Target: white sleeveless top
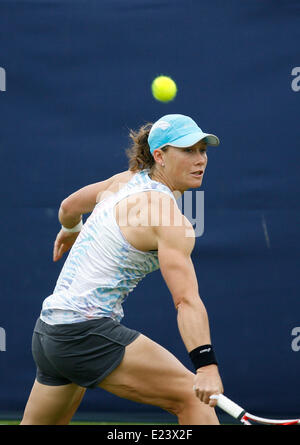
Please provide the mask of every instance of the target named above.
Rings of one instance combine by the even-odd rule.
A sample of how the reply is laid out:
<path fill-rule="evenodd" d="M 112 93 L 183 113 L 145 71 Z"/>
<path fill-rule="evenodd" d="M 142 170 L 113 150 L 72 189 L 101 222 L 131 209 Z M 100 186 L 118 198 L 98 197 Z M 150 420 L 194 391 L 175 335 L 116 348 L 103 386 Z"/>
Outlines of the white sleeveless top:
<path fill-rule="evenodd" d="M 143 170 L 138 173 L 118 192 L 98 203 L 84 225 L 69 254 L 62 269 L 52 295 L 48 296 L 43 303 L 40 318 L 45 322 L 52 325 L 57 324 L 74 323 L 102 317 L 109 317 L 119 322 L 124 316 L 122 304 L 129 293 L 135 288 L 139 281 L 149 273 L 159 268 L 158 256 L 157 251 L 142 252 L 130 245 L 124 237 L 115 219 L 114 208 L 117 203 L 129 196 L 140 192 L 157 191 L 170 195 L 176 203 L 175 198 L 170 189 L 161 183 L 151 180 L 148 174 L 150 170 Z"/>

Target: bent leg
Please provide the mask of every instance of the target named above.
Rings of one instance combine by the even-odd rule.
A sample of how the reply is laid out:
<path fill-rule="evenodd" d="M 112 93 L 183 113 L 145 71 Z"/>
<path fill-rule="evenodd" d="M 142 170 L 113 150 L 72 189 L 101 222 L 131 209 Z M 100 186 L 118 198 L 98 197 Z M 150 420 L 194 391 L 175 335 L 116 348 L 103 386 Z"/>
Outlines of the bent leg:
<path fill-rule="evenodd" d="M 35 381 L 25 408 L 23 418 L 20 425 L 64 425 L 68 424 L 76 411 L 82 399 L 85 392 L 85 389 L 75 384 L 70 384 L 58 386 L 51 386 L 40 384 L 39 382 Z"/>
<path fill-rule="evenodd" d="M 138 402 L 158 406 L 174 414 L 178 417 L 178 422 L 183 425 L 212 424 L 219 424 L 216 414 L 214 409 L 203 403 L 197 398 L 193 390 L 194 374 L 184 367 L 182 363 L 168 351 L 164 348 L 141 334 L 136 340 L 126 347 L 124 358 L 120 365 L 107 377 L 99 384 L 100 387 L 118 396 Z"/>

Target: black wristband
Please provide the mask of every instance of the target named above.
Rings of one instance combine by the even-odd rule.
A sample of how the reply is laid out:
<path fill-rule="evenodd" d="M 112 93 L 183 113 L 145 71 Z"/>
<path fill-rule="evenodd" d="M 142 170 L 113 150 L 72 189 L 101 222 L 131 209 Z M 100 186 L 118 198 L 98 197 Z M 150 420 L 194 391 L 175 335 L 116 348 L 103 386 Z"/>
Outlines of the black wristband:
<path fill-rule="evenodd" d="M 211 345 L 207 344 L 208 345 L 203 345 L 196 348 L 189 353 L 190 358 L 196 370 L 199 368 L 212 364 L 216 364 L 217 366 L 217 362 L 215 354 Z"/>

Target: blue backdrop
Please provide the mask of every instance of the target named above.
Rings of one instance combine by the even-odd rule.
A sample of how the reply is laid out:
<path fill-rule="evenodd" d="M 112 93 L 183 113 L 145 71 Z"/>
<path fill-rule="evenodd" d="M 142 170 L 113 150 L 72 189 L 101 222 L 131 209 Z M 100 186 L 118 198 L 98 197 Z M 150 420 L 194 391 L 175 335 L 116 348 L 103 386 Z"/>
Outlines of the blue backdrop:
<path fill-rule="evenodd" d="M 0 412 L 23 411 L 36 372 L 30 350 L 33 325 L 39 313 L 43 299 L 51 293 L 63 262 L 52 263 L 52 247 L 59 227 L 57 212 L 61 201 L 78 188 L 128 168 L 125 150 L 129 144 L 128 131 L 168 113 L 189 114 L 204 130 L 217 134 L 221 141 L 220 147 L 209 149 L 209 163 L 202 188 L 205 198 L 205 231 L 197 240 L 193 258 L 199 281 L 200 293 L 209 313 L 212 337 L 217 353 L 226 394 L 256 413 L 299 415 L 299 351 L 292 347 L 292 329 L 300 326 L 299 279 L 300 218 L 299 189 L 300 138 L 299 111 L 300 92 L 292 69 L 300 65 L 300 3 L 296 0 L 175 0 L 64 0 L 1 1 L 0 6 L 0 65 L 6 72 L 6 91 L 0 91 L 1 128 L 0 132 L 1 180 L 1 231 L 2 241 L 0 326 L 6 331 L 6 348 L 0 352 Z M 191 369 L 188 357 L 178 332 L 172 299 L 158 271 L 146 278 L 124 304 L 125 324 L 141 331 L 169 349 Z M 88 392 L 80 411 L 114 412 L 156 412 L 154 408 L 123 400 L 99 390 Z M 165 105 L 154 100 L 150 90 L 152 79 L 160 74 L 170 75 L 178 84 L 176 100 Z"/>

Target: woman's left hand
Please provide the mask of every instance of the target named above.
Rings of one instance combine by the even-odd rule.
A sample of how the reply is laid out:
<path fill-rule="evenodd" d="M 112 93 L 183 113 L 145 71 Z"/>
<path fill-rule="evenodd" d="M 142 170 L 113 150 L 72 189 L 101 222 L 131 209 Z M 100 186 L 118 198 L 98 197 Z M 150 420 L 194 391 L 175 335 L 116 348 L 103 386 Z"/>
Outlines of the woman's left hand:
<path fill-rule="evenodd" d="M 80 232 L 73 232 L 75 233 L 65 232 L 65 231 L 61 229 L 59 233 L 57 235 L 56 239 L 54 243 L 53 256 L 53 261 L 55 262 L 62 258 L 63 254 L 69 250 L 73 245 Z"/>

